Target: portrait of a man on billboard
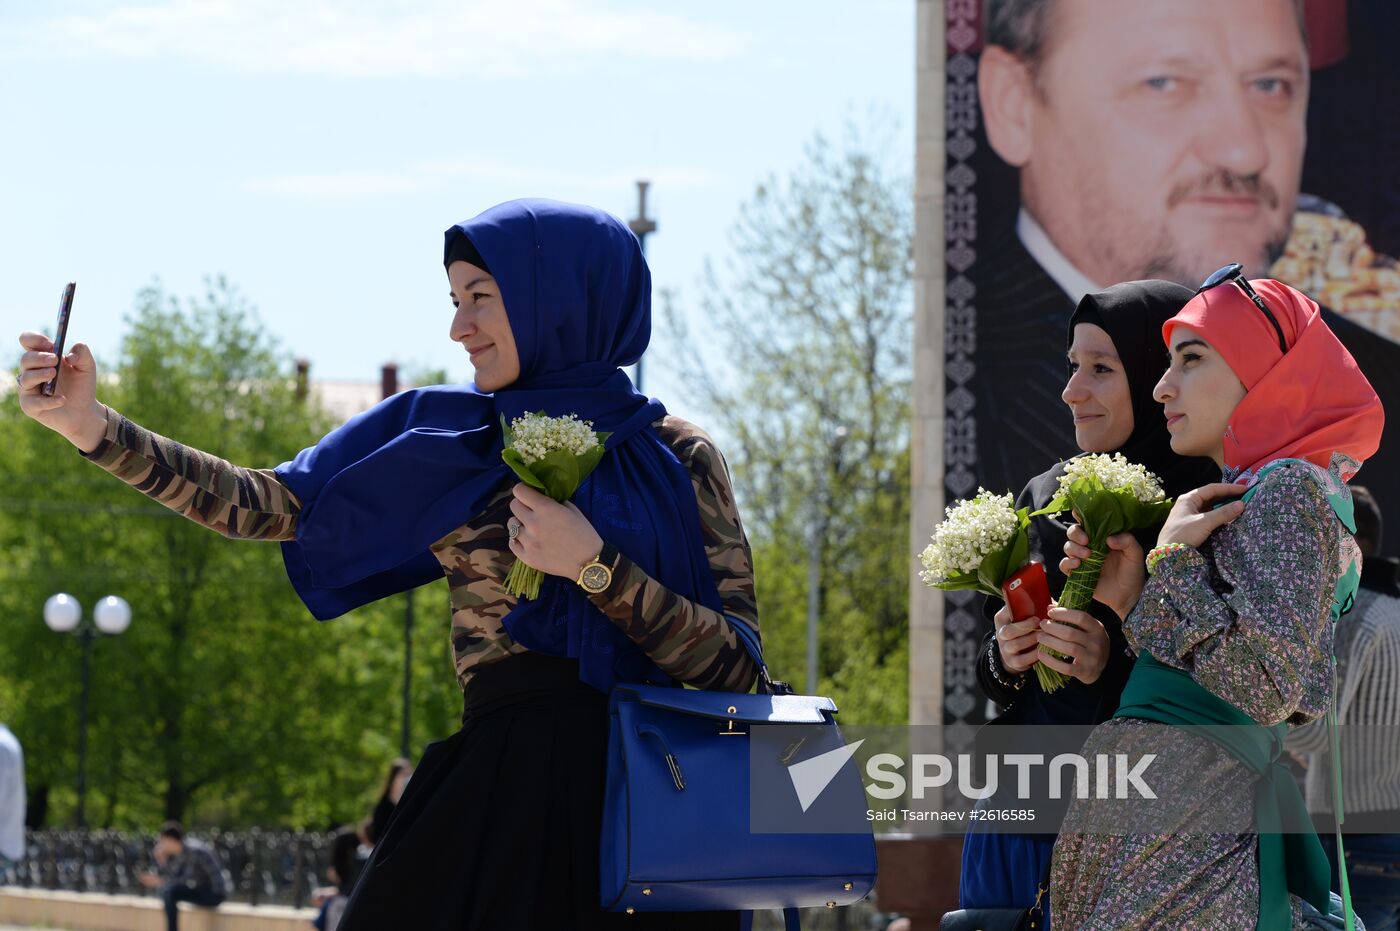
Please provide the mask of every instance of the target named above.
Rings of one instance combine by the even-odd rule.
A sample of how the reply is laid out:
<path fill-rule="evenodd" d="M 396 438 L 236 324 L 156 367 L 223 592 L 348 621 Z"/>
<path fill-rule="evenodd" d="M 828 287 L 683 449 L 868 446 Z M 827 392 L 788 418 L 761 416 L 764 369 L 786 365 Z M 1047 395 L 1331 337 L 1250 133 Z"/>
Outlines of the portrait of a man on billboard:
<path fill-rule="evenodd" d="M 975 233 L 969 240 L 971 296 L 950 285 L 950 312 L 972 308 L 970 375 L 963 384 L 975 399 L 966 419 L 973 424 L 949 436 L 954 447 L 961 443 L 976 467 L 948 472 L 996 490 L 1016 490 L 1032 474 L 1074 453 L 1073 429 L 1059 394 L 1064 382 L 1065 322 L 1081 295 L 1130 279 L 1163 278 L 1194 288 L 1217 267 L 1240 262 L 1248 278 L 1276 277 L 1309 292 L 1383 398 L 1400 411 L 1400 271 L 1336 205 L 1311 194 L 1302 187 L 1309 146 L 1327 147 L 1329 139 L 1309 139 L 1309 98 L 1319 53 L 1345 56 L 1347 3 L 1331 0 L 985 0 L 980 10 L 981 52 L 976 58 L 976 130 L 966 136 L 979 150 L 959 161 L 954 120 L 950 118 L 950 160 L 975 169 Z M 1400 522 L 1400 434 L 1392 430 L 1363 478 Z M 1383 84 L 1371 89 L 1379 98 L 1389 93 Z M 961 105 L 950 87 L 950 109 Z"/>

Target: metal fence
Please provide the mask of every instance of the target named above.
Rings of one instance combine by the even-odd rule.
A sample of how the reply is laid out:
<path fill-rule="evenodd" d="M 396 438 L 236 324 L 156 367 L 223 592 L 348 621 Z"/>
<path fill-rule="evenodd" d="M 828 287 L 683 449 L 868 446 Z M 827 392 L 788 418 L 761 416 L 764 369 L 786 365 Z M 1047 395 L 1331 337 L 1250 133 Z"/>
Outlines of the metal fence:
<path fill-rule="evenodd" d="M 16 861 L 0 860 L 0 885 L 109 894 L 154 895 L 137 878 L 144 872 L 154 870 L 153 835 L 102 831 L 54 830 L 28 833 L 25 857 Z M 189 836 L 199 839 L 215 850 L 222 863 L 231 901 L 253 904 L 309 906 L 312 890 L 329 882 L 326 875 L 333 835 L 256 829 L 242 832 L 192 832 Z M 891 916 L 879 914 L 868 901 L 840 909 L 804 909 L 803 926 L 811 931 L 883 931 Z M 756 914 L 755 931 L 775 931 L 783 926 L 780 912 Z"/>
<path fill-rule="evenodd" d="M 141 895 L 154 894 L 140 883 L 139 875 L 156 869 L 152 853 L 153 835 L 102 831 L 53 830 L 28 833 L 25 856 L 17 861 L 0 861 L 0 884 L 67 891 Z M 222 863 L 231 901 L 253 904 L 309 906 L 312 890 L 325 883 L 333 834 L 256 830 L 243 832 L 192 832 L 190 836 L 201 840 L 217 853 Z"/>

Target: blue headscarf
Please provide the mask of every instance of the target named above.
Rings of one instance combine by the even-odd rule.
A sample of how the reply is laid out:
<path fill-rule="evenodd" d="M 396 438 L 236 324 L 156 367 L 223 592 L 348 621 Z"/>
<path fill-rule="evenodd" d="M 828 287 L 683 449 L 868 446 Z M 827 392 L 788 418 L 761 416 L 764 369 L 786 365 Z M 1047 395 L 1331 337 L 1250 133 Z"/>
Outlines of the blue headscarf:
<path fill-rule="evenodd" d="M 538 410 L 554 416 L 573 413 L 611 434 L 603 461 L 572 499 L 602 537 L 672 592 L 720 611 L 722 606 L 704 548 L 697 503 L 688 471 L 650 425 L 667 414 L 663 404 L 638 393 L 621 367 L 638 361 L 650 338 L 650 275 L 637 239 L 618 219 L 596 209 L 543 200 L 518 200 L 501 204 L 446 231 L 446 246 L 464 234 L 483 257 L 499 286 L 520 357 L 520 378 L 492 396 L 469 386 L 435 386 L 402 392 L 359 415 L 275 470 L 303 503 L 295 541 L 283 543 L 284 562 L 294 587 L 313 614 L 323 621 L 380 598 L 432 581 L 444 573 L 428 547 L 478 514 L 513 475 L 503 463 L 500 421 Z M 579 659 L 581 680 L 605 691 L 616 681 L 666 680 L 654 663 L 569 580 L 548 575 L 537 600 L 521 600 L 503 621 L 512 639 L 533 651 Z"/>

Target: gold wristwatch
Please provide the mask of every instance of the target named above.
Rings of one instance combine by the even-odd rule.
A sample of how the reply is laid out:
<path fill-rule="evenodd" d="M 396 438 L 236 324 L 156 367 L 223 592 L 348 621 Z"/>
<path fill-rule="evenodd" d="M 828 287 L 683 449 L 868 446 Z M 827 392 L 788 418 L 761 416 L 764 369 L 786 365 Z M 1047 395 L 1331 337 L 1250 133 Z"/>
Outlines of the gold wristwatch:
<path fill-rule="evenodd" d="M 599 554 L 583 566 L 576 582 L 588 594 L 598 594 L 607 590 L 612 583 L 613 571 L 618 555 L 617 549 L 611 544 L 605 543 Z"/>

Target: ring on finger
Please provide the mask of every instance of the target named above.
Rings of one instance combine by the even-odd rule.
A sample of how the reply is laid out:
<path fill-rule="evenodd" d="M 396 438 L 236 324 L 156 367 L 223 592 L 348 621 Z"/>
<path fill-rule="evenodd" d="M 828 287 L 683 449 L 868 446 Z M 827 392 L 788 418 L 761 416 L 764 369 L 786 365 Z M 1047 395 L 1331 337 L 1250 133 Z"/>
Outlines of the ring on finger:
<path fill-rule="evenodd" d="M 523 526 L 517 518 L 511 517 L 507 524 L 509 542 L 515 542 L 519 535 Z"/>
<path fill-rule="evenodd" d="M 24 388 L 22 377 L 23 377 L 23 372 L 16 374 L 16 382 L 18 386 L 22 389 Z"/>

